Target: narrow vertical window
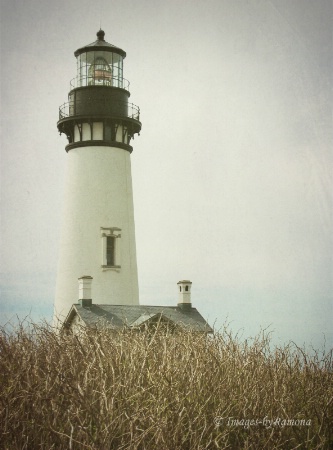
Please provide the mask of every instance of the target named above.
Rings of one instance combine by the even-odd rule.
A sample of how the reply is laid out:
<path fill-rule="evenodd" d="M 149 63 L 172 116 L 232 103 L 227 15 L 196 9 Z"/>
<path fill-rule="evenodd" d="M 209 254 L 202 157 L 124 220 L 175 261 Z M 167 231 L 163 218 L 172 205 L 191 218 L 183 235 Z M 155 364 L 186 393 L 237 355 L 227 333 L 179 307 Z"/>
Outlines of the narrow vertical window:
<path fill-rule="evenodd" d="M 112 236 L 107 236 L 106 238 L 107 242 L 106 249 L 106 261 L 108 266 L 114 266 L 115 264 L 115 238 Z"/>
<path fill-rule="evenodd" d="M 107 121 L 104 125 L 104 140 L 112 141 L 112 131 L 111 124 L 108 122 Z"/>
<path fill-rule="evenodd" d="M 101 266 L 103 270 L 115 270 L 119 271 L 121 268 L 121 243 L 120 245 L 121 237 L 121 229 L 116 227 L 101 227 L 102 249 L 102 262 Z"/>

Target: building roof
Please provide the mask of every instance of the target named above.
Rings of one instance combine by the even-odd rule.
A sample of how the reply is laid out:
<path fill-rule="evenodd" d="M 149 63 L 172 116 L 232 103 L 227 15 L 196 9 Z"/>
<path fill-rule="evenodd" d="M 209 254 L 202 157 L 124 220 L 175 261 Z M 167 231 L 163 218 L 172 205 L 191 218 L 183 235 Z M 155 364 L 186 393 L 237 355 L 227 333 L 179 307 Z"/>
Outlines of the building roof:
<path fill-rule="evenodd" d="M 159 320 L 165 321 L 182 326 L 186 329 L 199 332 L 212 333 L 212 329 L 197 310 L 196 307 L 186 310 L 173 306 L 156 306 L 134 305 L 107 305 L 93 304 L 89 307 L 74 303 L 63 325 L 67 329 L 70 325 L 75 316 L 78 315 L 85 325 L 91 327 L 96 327 L 101 325 L 113 329 L 119 329 L 125 327 L 132 328 L 139 327 L 150 321 Z"/>

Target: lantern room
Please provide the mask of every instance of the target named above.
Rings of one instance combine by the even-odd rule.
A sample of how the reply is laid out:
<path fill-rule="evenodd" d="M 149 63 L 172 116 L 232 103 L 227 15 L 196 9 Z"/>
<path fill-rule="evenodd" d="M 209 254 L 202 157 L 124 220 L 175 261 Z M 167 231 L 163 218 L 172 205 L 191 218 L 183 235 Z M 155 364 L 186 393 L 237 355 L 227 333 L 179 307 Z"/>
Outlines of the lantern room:
<path fill-rule="evenodd" d="M 129 83 L 123 76 L 123 61 L 126 56 L 125 51 L 105 41 L 105 34 L 103 30 L 98 30 L 97 35 L 98 39 L 94 42 L 78 49 L 74 53 L 77 63 L 77 75 L 70 83 L 70 91 L 68 95 L 68 101 L 59 108 L 59 115 L 58 128 L 60 133 L 66 133 L 69 143 L 66 147 L 66 152 L 75 147 L 101 145 L 105 146 L 120 147 L 128 151 L 132 151 L 131 141 L 136 133 L 141 131 L 140 111 L 137 106 L 129 102 Z"/>
<path fill-rule="evenodd" d="M 111 86 L 123 88 L 123 60 L 127 54 L 123 50 L 108 43 L 104 39 L 105 34 L 103 30 L 100 30 L 97 34 L 98 40 L 93 43 L 79 49 L 75 53 L 77 60 L 77 71 L 76 86 L 78 87 L 98 85 Z"/>

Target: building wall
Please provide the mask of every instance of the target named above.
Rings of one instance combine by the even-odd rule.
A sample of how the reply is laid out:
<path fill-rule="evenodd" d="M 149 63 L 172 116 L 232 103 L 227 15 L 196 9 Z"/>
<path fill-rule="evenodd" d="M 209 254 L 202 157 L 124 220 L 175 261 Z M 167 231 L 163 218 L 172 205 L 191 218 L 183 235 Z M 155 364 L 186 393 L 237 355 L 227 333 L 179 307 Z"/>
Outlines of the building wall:
<path fill-rule="evenodd" d="M 67 155 L 67 163 L 63 217 L 63 223 L 60 247 L 55 305 L 55 313 L 63 317 L 68 313 L 71 306 L 78 298 L 78 277 L 89 275 L 93 277 L 92 290 L 92 296 L 94 303 L 107 304 L 139 304 L 135 235 L 130 153 L 120 148 L 101 146 L 92 147 L 88 146 L 70 150 Z M 103 240 L 101 228 L 118 228 L 117 234 L 121 236 L 116 239 L 117 263 L 121 268 L 103 268 Z"/>
<path fill-rule="evenodd" d="M 83 322 L 78 315 L 75 315 L 70 325 L 69 330 L 74 334 L 80 334 L 82 331 L 82 327 L 84 327 L 84 323 Z"/>

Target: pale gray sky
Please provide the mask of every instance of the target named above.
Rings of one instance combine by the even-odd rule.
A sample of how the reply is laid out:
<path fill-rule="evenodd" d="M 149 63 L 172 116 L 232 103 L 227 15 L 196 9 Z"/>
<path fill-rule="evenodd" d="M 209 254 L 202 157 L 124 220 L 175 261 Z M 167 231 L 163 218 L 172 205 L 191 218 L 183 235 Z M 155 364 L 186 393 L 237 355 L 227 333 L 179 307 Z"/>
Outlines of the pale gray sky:
<path fill-rule="evenodd" d="M 76 75 L 74 50 L 94 40 L 101 21 L 107 41 L 126 50 L 124 76 L 131 81 L 131 101 L 141 106 L 142 134 L 133 142 L 132 167 L 141 304 L 176 304 L 176 282 L 185 278 L 193 280 L 192 302 L 210 322 L 220 326 L 228 316 L 234 330 L 243 329 L 246 337 L 271 324 L 277 342 L 292 340 L 320 346 L 324 334 L 332 344 L 332 97 L 332 2 L 327 0 L 265 0 L 151 1 L 92 2 L 85 0 L 47 2 L 40 0 L 6 0 L 1 4 L 1 155 L 2 287 L 0 311 L 3 321 L 17 313 L 21 318 L 31 311 L 33 317 L 51 317 L 54 291 L 61 216 L 66 139 L 57 133 L 58 106 L 67 100 L 70 79 Z"/>

